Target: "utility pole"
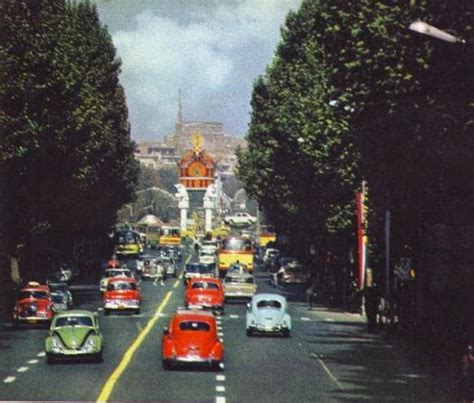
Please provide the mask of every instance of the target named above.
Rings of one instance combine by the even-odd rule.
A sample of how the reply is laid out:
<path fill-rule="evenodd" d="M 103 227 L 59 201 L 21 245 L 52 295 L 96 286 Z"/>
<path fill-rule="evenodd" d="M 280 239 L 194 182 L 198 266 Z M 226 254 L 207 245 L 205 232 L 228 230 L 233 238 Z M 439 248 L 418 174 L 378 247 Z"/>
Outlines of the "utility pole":
<path fill-rule="evenodd" d="M 386 301 L 389 301 L 390 295 L 390 235 L 391 215 L 390 211 L 386 209 L 385 214 L 385 229 L 384 227 L 385 233 L 385 297 Z"/>

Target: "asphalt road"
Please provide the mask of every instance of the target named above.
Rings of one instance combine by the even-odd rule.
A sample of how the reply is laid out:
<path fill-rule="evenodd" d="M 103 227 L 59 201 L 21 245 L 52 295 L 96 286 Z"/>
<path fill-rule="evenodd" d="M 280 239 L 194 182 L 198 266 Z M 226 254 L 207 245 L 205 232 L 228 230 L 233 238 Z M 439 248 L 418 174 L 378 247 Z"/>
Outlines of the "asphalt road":
<path fill-rule="evenodd" d="M 317 307 L 309 311 L 301 300 L 301 293 L 296 290 L 275 289 L 268 284 L 268 276 L 257 270 L 259 291 L 275 291 L 286 294 L 290 301 L 290 311 L 293 321 L 292 337 L 287 339 L 274 337 L 247 337 L 245 331 L 245 304 L 230 304 L 226 306 L 226 313 L 219 321 L 225 348 L 225 367 L 219 372 L 198 369 L 163 371 L 161 364 L 161 333 L 176 308 L 183 305 L 183 288 L 181 280 L 168 279 L 165 286 L 155 286 L 150 282 L 142 282 L 143 303 L 141 315 L 103 315 L 98 289 L 90 287 L 74 290 L 76 307 L 97 311 L 105 341 L 104 362 L 100 364 L 84 362 L 71 362 L 48 366 L 43 353 L 47 329 L 30 328 L 19 330 L 8 329 L 0 331 L 0 400 L 96 400 L 100 397 L 109 400 L 168 400 L 268 402 L 306 401 L 317 402 L 370 400 L 375 401 L 445 401 L 430 377 L 413 369 L 402 352 L 386 342 L 379 336 L 367 334 L 364 320 L 360 316 Z"/>

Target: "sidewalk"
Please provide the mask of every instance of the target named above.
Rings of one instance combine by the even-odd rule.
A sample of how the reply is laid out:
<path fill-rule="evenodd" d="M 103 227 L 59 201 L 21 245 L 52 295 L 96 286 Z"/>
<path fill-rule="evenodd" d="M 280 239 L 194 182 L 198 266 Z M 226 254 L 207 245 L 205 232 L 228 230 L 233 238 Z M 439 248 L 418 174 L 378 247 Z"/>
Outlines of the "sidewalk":
<path fill-rule="evenodd" d="M 336 400 L 351 400 L 447 402 L 456 401 L 456 392 L 452 376 L 446 372 L 430 366 L 415 349 L 409 347 L 404 341 L 393 336 L 387 337 L 384 332 L 369 333 L 365 316 L 346 312 L 337 308 L 330 308 L 319 305 L 308 311 L 305 303 L 294 303 L 299 315 L 305 315 L 318 321 L 320 329 L 317 333 L 308 335 L 304 338 L 309 350 L 317 356 L 322 358 L 344 387 L 336 396 Z"/>

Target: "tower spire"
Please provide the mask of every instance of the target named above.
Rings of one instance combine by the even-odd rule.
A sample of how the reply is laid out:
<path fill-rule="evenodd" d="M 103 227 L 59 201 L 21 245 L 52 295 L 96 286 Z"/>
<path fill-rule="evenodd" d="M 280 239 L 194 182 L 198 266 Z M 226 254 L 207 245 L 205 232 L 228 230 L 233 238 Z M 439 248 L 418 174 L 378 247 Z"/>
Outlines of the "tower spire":
<path fill-rule="evenodd" d="M 182 123 L 183 119 L 182 110 L 182 98 L 181 89 L 178 89 L 178 108 L 177 123 Z"/>

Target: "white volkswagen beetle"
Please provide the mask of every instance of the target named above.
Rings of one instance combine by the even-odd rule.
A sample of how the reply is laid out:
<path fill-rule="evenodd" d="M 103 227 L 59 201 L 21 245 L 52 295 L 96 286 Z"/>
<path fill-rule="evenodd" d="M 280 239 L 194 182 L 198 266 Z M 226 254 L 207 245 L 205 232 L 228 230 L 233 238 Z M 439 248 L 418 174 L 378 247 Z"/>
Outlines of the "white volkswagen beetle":
<path fill-rule="evenodd" d="M 247 305 L 246 322 L 246 326 L 247 336 L 252 336 L 257 333 L 266 334 L 280 334 L 286 337 L 290 337 L 291 327 L 291 318 L 287 311 L 287 301 L 285 297 L 279 294 L 267 293 L 253 295 L 251 302 Z"/>

